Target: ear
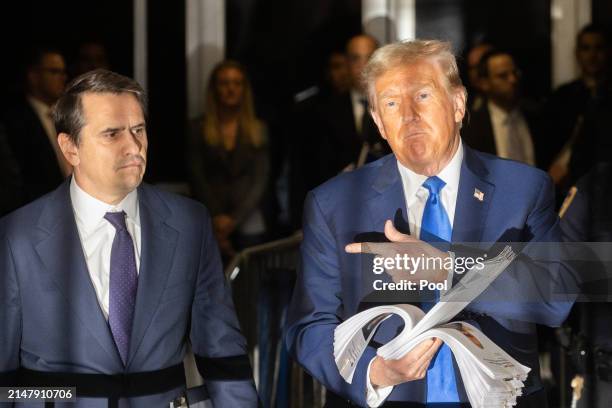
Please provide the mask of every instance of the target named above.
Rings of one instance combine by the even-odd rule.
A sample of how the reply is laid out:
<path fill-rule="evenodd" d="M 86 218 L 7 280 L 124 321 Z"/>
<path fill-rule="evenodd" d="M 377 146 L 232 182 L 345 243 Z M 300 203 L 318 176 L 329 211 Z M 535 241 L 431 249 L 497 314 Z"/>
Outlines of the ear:
<path fill-rule="evenodd" d="M 380 133 L 380 134 L 383 138 L 383 139 L 387 140 L 387 138 L 382 120 L 381 120 L 380 116 L 375 108 L 369 111 Z"/>
<path fill-rule="evenodd" d="M 64 133 L 59 133 L 57 138 L 59 146 L 63 154 L 66 159 L 73 167 L 77 167 L 80 163 L 80 159 L 78 147 L 76 146 L 68 134 Z"/>
<path fill-rule="evenodd" d="M 454 119 L 456 123 L 461 123 L 465 115 L 466 109 L 466 94 L 460 90 L 454 92 L 453 98 L 454 114 Z"/>

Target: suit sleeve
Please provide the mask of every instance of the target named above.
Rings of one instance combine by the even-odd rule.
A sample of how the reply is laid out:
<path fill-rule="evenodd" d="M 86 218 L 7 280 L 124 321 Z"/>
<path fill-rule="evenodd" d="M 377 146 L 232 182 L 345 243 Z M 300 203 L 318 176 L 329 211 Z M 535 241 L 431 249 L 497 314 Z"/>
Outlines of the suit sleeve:
<path fill-rule="evenodd" d="M 359 361 L 352 384 L 348 384 L 340 375 L 334 359 L 333 351 L 334 331 L 340 322 L 343 305 L 338 248 L 328 225 L 312 192 L 306 198 L 304 214 L 304 237 L 301 250 L 302 257 L 289 313 L 286 343 L 292 355 L 309 373 L 333 392 L 361 406 L 366 406 L 366 379 L 368 364 L 375 355 L 375 349 L 368 347 Z"/>
<path fill-rule="evenodd" d="M 554 208 L 554 188 L 549 177 L 542 177 L 537 199 L 526 220 L 525 226 L 528 242 L 518 244 L 521 251 L 519 255 L 512 263 L 468 308 L 472 311 L 494 317 L 537 323 L 553 327 L 559 327 L 566 318 L 579 291 L 580 282 L 573 268 L 565 261 L 566 257 L 562 255 L 561 235 L 558 216 Z"/>
<path fill-rule="evenodd" d="M 17 208 L 22 201 L 23 183 L 21 179 L 21 171 L 12 151 L 6 139 L 4 128 L 0 126 L 0 184 L 3 190 L 0 196 L 0 216 L 7 213 L 12 210 Z"/>
<path fill-rule="evenodd" d="M 246 342 L 241 332 L 234 308 L 229 285 L 224 276 L 218 249 L 212 234 L 210 218 L 206 213 L 203 228 L 203 236 L 200 257 L 200 263 L 192 312 L 190 338 L 198 369 L 204 380 L 214 406 L 219 407 L 257 407 L 258 401 L 246 348 Z"/>
<path fill-rule="evenodd" d="M 15 374 L 20 365 L 20 359 L 19 355 L 20 351 L 21 328 L 21 311 L 20 294 L 13 257 L 8 240 L 0 237 L 0 354 L 0 386 L 13 386 L 17 385 Z"/>

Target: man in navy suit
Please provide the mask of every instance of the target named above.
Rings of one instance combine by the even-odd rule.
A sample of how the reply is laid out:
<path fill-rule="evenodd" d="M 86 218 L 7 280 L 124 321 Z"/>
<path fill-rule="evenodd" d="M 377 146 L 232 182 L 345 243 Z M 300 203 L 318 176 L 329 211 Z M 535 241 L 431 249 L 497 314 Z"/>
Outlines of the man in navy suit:
<path fill-rule="evenodd" d="M 416 254 L 444 254 L 423 241 L 472 242 L 559 242 L 558 217 L 554 211 L 553 186 L 547 174 L 527 165 L 474 151 L 461 142 L 460 129 L 465 112 L 466 95 L 449 43 L 419 40 L 387 45 L 374 53 L 364 73 L 372 115 L 383 137 L 388 141 L 393 153 L 350 173 L 342 174 L 309 193 L 305 204 L 302 258 L 290 311 L 286 341 L 296 360 L 328 389 L 328 406 L 392 406 L 399 403 L 403 406 L 461 406 L 467 399 L 455 362 L 438 339 L 426 340 L 399 360 L 385 360 L 376 356 L 376 346 L 392 338 L 399 325 L 392 318 L 383 323 L 359 361 L 351 385 L 344 381 L 335 365 L 333 353 L 334 330 L 340 323 L 358 312 L 379 302 L 408 303 L 404 294 L 373 293 L 372 272 L 359 256 L 347 252 L 370 251 L 350 243 L 386 240 L 414 243 Z M 532 370 L 518 406 L 542 406 L 546 404 L 538 367 L 536 323 L 558 326 L 566 318 L 572 300 L 555 301 L 550 295 L 560 290 L 576 292 L 574 276 L 556 261 L 550 269 L 544 269 L 525 259 L 503 274 L 467 309 L 461 319 L 473 322 L 491 339 Z M 458 281 L 462 276 L 440 269 L 427 275 L 423 270 L 416 274 L 435 282 Z"/>
<path fill-rule="evenodd" d="M 209 213 L 200 204 L 141 183 L 146 167 L 147 139 L 145 119 L 145 94 L 135 81 L 109 71 L 97 70 L 82 75 L 72 82 L 54 108 L 54 120 L 62 153 L 74 169 L 73 177 L 54 191 L 0 220 L 0 382 L 4 386 L 77 386 L 78 407 L 114 406 L 157 407 L 179 406 L 186 390 L 182 363 L 189 340 L 210 398 L 215 406 L 256 407 L 257 399 L 243 338 L 235 314 L 229 288 L 224 278 L 217 246 L 213 238 Z"/>

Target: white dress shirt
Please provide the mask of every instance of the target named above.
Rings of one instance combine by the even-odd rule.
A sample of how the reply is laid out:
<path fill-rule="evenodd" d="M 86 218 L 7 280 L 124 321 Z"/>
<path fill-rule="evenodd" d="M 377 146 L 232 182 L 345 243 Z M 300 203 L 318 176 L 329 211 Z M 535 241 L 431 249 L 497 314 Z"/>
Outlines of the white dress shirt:
<path fill-rule="evenodd" d="M 488 107 L 490 113 L 496 148 L 496 152 L 499 157 L 521 161 L 531 165 L 535 165 L 535 156 L 532 138 L 526 120 L 518 108 L 508 112 L 502 109 L 489 100 Z"/>
<path fill-rule="evenodd" d="M 103 202 L 91 196 L 80 188 L 73 177 L 70 186 L 70 196 L 80 239 L 88 270 L 96 295 L 104 316 L 108 321 L 109 311 L 110 263 L 112 244 L 117 230 L 103 216 L 108 212 L 115 212 L 126 211 L 126 226 L 134 244 L 135 257 L 137 273 L 139 273 L 141 241 L 141 231 L 137 190 L 132 191 L 118 204 L 114 206 Z"/>
<path fill-rule="evenodd" d="M 428 176 L 418 174 L 407 168 L 398 161 L 397 163 L 402 183 L 408 216 L 408 221 L 411 234 L 420 238 L 422 216 L 429 196 L 429 191 L 422 185 L 428 177 Z M 440 192 L 440 199 L 449 219 L 451 226 L 453 225 L 458 191 L 461 167 L 464 153 L 462 143 L 460 143 L 458 148 L 451 160 L 436 176 L 446 183 Z M 381 405 L 393 390 L 393 386 L 377 388 L 373 387 L 369 379 L 370 369 L 373 359 L 369 364 L 366 375 L 367 389 L 366 399 L 369 407 L 377 407 Z M 449 275 L 448 279 L 452 279 L 452 270 Z"/>
<path fill-rule="evenodd" d="M 370 114 L 366 112 L 362 101 L 367 98 L 361 93 L 355 90 L 351 90 L 350 93 L 353 112 L 353 116 L 355 121 L 355 125 L 358 133 L 361 133 L 362 129 L 363 117 L 364 114 Z"/>

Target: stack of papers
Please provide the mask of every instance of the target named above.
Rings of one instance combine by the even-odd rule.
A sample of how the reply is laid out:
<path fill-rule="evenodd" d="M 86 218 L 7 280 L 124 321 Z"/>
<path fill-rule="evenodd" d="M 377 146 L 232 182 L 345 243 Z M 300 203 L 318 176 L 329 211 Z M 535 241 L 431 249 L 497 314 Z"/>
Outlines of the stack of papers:
<path fill-rule="evenodd" d="M 522 388 L 530 369 L 522 365 L 494 343 L 477 328 L 466 322 L 450 320 L 486 289 L 493 280 L 509 265 L 516 255 L 508 245 L 498 256 L 486 262 L 482 270 L 471 270 L 426 314 L 416 306 L 404 304 L 381 306 L 369 309 L 355 315 L 338 326 L 335 331 L 334 342 L 334 356 L 341 375 L 348 383 L 352 382 L 355 369 L 364 351 L 381 323 L 392 315 L 398 315 L 406 324 L 400 334 L 377 350 L 377 355 L 385 359 L 399 359 L 424 340 L 431 338 L 439 338 L 450 348 L 457 362 L 468 397 L 472 407 L 511 407 L 515 405 L 517 396 L 521 396 Z"/>

